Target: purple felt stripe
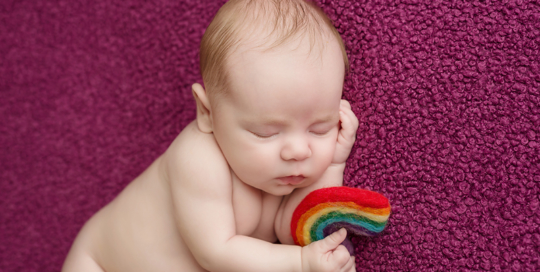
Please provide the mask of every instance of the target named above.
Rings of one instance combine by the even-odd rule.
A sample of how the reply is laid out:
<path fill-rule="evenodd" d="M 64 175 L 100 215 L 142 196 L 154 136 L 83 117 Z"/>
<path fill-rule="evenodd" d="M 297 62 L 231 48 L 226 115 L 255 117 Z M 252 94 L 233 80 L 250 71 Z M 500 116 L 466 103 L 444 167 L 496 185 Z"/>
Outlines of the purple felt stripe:
<path fill-rule="evenodd" d="M 345 222 L 337 222 L 331 224 L 324 228 L 323 233 L 324 233 L 324 237 L 326 237 L 334 232 L 338 231 L 339 229 L 343 228 L 347 229 L 349 235 L 351 234 L 355 235 L 370 236 L 374 236 L 378 234 L 377 232 L 370 231 L 358 225 L 353 224 Z"/>

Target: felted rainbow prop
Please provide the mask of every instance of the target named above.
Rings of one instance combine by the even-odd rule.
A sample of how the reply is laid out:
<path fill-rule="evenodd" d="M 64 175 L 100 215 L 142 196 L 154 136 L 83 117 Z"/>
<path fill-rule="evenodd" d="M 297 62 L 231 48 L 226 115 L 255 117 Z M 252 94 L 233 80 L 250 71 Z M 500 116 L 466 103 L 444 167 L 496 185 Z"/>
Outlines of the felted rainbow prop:
<path fill-rule="evenodd" d="M 348 234 L 369 236 L 373 236 L 379 233 L 385 228 L 391 209 L 388 199 L 379 193 L 361 189 L 346 187 L 331 187 L 315 190 L 306 196 L 294 211 L 291 223 L 291 233 L 296 244 L 301 246 L 305 246 L 315 241 L 320 240 L 338 230 L 342 228 L 347 229 Z"/>

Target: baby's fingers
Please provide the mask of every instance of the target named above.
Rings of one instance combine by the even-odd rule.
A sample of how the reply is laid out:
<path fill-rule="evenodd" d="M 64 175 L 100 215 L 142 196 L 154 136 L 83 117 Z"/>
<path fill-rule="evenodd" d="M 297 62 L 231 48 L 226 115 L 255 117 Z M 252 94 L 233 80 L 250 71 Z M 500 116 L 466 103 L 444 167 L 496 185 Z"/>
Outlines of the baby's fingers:
<path fill-rule="evenodd" d="M 343 99 L 341 99 L 340 104 L 340 109 L 342 108 L 346 108 L 351 109 L 351 105 L 350 104 L 347 100 Z"/>
<path fill-rule="evenodd" d="M 341 132 L 342 136 L 348 139 L 353 139 L 354 142 L 354 140 L 355 134 L 358 127 L 359 122 L 358 119 L 354 113 L 351 109 L 349 102 L 345 100 L 341 100 L 340 109 L 340 114 L 341 128 L 342 126 Z"/>
<path fill-rule="evenodd" d="M 349 272 L 351 267 L 352 267 L 351 258 L 349 251 L 347 250 L 345 246 L 341 245 L 340 245 L 332 252 L 332 257 L 334 261 L 338 266 L 339 267 L 339 271 L 348 272 Z"/>
<path fill-rule="evenodd" d="M 341 100 L 340 108 L 339 112 L 340 116 L 341 127 L 338 134 L 337 143 L 335 154 L 332 163 L 337 164 L 344 163 L 348 157 L 355 140 L 356 136 L 356 132 L 358 128 L 358 120 L 354 113 L 352 112 L 350 104 L 345 100 Z"/>
<path fill-rule="evenodd" d="M 345 141 L 354 142 L 356 131 L 358 125 L 355 126 L 353 121 L 350 116 L 349 117 L 347 113 L 340 111 L 340 116 L 341 128 L 339 133 L 340 141 Z"/>
<path fill-rule="evenodd" d="M 323 252 L 327 252 L 335 250 L 345 239 L 347 235 L 347 234 L 346 230 L 342 228 L 338 231 L 333 233 L 322 240 L 320 242 L 320 247 L 322 248 Z"/>
<path fill-rule="evenodd" d="M 356 268 L 355 257 L 353 256 L 351 256 L 348 263 L 346 265 L 343 270 L 343 271 L 348 272 L 356 272 Z"/>

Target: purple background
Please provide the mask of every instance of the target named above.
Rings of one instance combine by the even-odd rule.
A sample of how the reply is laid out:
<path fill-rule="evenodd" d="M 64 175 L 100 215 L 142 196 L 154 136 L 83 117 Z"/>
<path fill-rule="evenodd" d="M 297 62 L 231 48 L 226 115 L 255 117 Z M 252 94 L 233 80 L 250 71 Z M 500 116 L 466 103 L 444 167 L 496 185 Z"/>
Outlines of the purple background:
<path fill-rule="evenodd" d="M 320 5 L 334 21 L 346 43 L 351 64 L 351 73 L 346 79 L 344 96 L 349 99 L 360 121 L 357 140 L 348 163 L 345 177 L 347 185 L 379 191 L 390 199 L 394 209 L 387 228 L 381 237 L 353 239 L 357 249 L 357 267 L 359 271 L 386 270 L 448 270 L 527 271 L 540 270 L 540 188 L 540 5 L 532 0 L 474 1 L 410 0 L 406 1 L 320 1 Z M 0 6 L 0 271 L 58 271 L 74 238 L 85 221 L 113 198 L 167 148 L 171 141 L 195 115 L 190 85 L 201 80 L 198 70 L 198 46 L 205 28 L 223 1 L 133 1 L 129 0 L 29 1 L 3 1 Z"/>

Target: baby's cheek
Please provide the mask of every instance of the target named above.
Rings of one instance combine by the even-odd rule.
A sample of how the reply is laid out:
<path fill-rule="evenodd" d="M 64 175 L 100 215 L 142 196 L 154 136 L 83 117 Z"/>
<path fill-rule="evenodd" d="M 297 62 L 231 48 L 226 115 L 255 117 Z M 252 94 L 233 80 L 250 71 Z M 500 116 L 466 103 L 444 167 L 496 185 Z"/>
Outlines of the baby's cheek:
<path fill-rule="evenodd" d="M 337 144 L 333 141 L 327 140 L 322 143 L 320 143 L 317 147 L 317 151 L 319 159 L 321 166 L 326 166 L 330 165 L 334 156 L 336 145 Z"/>
<path fill-rule="evenodd" d="M 251 170 L 249 171 L 257 173 L 263 171 L 268 168 L 272 168 L 274 166 L 273 163 L 275 160 L 279 159 L 279 154 L 274 154 L 277 152 L 273 152 L 271 148 L 263 146 L 264 147 L 260 147 L 247 150 L 242 158 L 243 164 Z"/>

